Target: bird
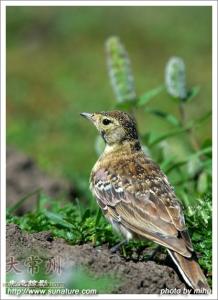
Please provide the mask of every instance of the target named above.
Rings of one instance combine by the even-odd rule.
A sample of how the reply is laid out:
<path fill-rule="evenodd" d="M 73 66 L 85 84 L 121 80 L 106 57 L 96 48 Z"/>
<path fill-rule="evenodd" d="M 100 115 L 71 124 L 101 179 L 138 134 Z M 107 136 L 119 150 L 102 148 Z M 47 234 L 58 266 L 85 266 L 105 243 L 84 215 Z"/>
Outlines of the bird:
<path fill-rule="evenodd" d="M 115 110 L 91 113 L 84 112 L 80 114 L 89 120 L 97 128 L 105 143 L 105 149 L 95 164 L 91 172 L 90 179 L 90 188 L 106 219 L 111 223 L 113 228 L 121 234 L 127 242 L 131 239 L 148 239 L 166 248 L 170 256 L 177 267 L 184 280 L 188 286 L 195 290 L 206 289 L 208 292 L 210 289 L 205 276 L 198 263 L 186 225 L 181 202 L 176 196 L 174 189 L 169 182 L 167 177 L 156 163 L 147 155 L 143 151 L 137 131 L 136 121 L 132 115 L 122 111 Z"/>

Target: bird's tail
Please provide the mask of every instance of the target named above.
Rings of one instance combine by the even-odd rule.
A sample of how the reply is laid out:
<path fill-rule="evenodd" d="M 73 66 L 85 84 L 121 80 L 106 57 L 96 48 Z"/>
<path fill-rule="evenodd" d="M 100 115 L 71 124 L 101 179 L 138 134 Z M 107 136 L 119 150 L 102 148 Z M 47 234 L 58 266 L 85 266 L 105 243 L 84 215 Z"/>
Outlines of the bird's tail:
<path fill-rule="evenodd" d="M 183 256 L 179 254 L 178 253 L 168 249 L 168 251 L 175 264 L 177 265 L 178 269 L 180 272 L 186 283 L 195 290 L 195 293 L 201 293 L 210 292 L 210 288 L 208 284 L 205 276 L 199 265 L 195 259 L 193 257 L 189 258 Z"/>

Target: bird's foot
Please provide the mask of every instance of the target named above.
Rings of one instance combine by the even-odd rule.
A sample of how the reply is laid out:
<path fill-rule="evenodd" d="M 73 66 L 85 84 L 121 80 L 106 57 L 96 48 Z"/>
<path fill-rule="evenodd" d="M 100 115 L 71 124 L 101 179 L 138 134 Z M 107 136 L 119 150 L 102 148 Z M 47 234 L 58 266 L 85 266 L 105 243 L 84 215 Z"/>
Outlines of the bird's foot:
<path fill-rule="evenodd" d="M 149 249 L 149 253 L 145 253 L 144 258 L 145 256 L 146 260 L 153 260 L 154 258 L 161 248 L 161 247 L 162 246 L 158 245 L 153 249 Z"/>
<path fill-rule="evenodd" d="M 122 245 L 126 244 L 127 242 L 128 241 L 124 240 L 120 242 L 114 246 L 110 249 L 111 253 L 114 253 L 118 251 Z"/>

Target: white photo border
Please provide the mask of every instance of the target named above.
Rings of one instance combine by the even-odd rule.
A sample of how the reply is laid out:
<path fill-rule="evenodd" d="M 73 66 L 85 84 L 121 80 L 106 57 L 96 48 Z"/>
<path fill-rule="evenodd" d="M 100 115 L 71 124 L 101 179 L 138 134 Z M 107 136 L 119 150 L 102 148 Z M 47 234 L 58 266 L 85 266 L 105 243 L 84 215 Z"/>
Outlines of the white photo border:
<path fill-rule="evenodd" d="M 217 182 L 218 178 L 217 173 L 217 91 L 217 1 L 194 1 L 190 0 L 186 1 L 129 1 L 70 1 L 72 0 L 64 1 L 38 1 L 33 0 L 27 1 L 16 1 L 2 0 L 0 4 L 1 6 L 1 87 L 1 171 L 1 299 L 36 299 L 36 297 L 28 295 L 24 295 L 21 297 L 5 294 L 5 289 L 3 285 L 6 281 L 6 264 L 5 260 L 6 254 L 6 8 L 9 6 L 208 6 L 212 7 L 212 36 L 213 40 L 212 47 L 212 107 L 213 111 L 212 116 L 212 128 L 213 150 L 213 166 L 212 170 L 213 174 L 212 181 L 213 179 L 213 290 L 211 295 L 168 295 L 132 294 L 103 294 L 88 296 L 60 296 L 58 295 L 53 297 L 48 295 L 42 296 L 37 295 L 37 299 L 94 299 L 170 299 L 182 299 L 186 298 L 195 299 L 217 299 L 217 230 Z"/>

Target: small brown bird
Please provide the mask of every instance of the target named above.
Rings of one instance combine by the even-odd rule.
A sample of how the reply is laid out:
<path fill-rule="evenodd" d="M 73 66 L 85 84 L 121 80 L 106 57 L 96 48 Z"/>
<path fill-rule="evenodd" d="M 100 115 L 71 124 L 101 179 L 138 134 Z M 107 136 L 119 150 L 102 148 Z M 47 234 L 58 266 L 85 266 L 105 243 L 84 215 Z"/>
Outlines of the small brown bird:
<path fill-rule="evenodd" d="M 166 176 L 160 169 L 142 150 L 138 137 L 135 120 L 129 114 L 119 111 L 114 111 L 110 112 L 86 113 L 80 114 L 90 120 L 96 127 L 100 133 L 106 144 L 105 150 L 96 163 L 92 170 L 90 180 L 90 187 L 95 197 L 105 216 L 113 226 L 117 230 L 128 240 L 132 238 L 136 238 L 141 239 L 146 238 L 166 247 L 171 257 L 178 268 L 186 283 L 194 289 L 209 289 L 206 279 L 198 263 L 197 263 L 191 241 L 186 227 L 181 205 L 176 197 L 175 193 Z"/>

